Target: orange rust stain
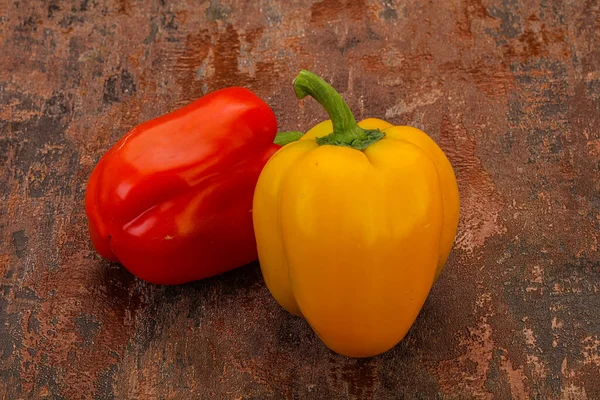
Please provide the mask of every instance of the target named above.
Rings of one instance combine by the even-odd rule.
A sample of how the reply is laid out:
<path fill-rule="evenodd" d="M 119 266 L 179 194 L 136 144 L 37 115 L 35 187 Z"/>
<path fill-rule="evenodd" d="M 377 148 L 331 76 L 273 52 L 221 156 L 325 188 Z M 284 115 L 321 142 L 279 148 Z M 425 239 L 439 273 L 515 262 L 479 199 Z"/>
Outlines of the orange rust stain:
<path fill-rule="evenodd" d="M 178 59 L 173 69 L 178 84 L 182 89 L 181 103 L 185 104 L 194 100 L 204 94 L 202 87 L 196 78 L 197 70 L 202 64 L 208 55 L 211 49 L 210 34 L 206 31 L 202 31 L 194 35 L 188 35 L 184 51 Z"/>
<path fill-rule="evenodd" d="M 130 0 L 118 0 L 118 13 L 121 14 L 129 15 L 132 7 L 130 3 Z"/>
<path fill-rule="evenodd" d="M 143 56 L 145 49 L 141 48 L 136 52 L 132 53 L 128 55 L 127 59 L 130 66 L 135 68 L 139 68 L 140 66 L 140 60 Z"/>
<path fill-rule="evenodd" d="M 360 20 L 364 18 L 369 8 L 367 6 L 364 0 L 324 0 L 311 5 L 311 23 L 324 24 L 332 23 L 330 22 L 339 18 L 344 14 L 348 16 L 353 20 Z"/>
<path fill-rule="evenodd" d="M 381 71 L 387 69 L 383 63 L 380 54 L 368 54 L 361 57 L 360 60 L 363 66 L 363 70 L 371 72 Z"/>
<path fill-rule="evenodd" d="M 180 103 L 185 104 L 197 99 L 207 92 L 231 86 L 244 86 L 250 89 L 264 88 L 280 75 L 279 68 L 275 63 L 261 60 L 260 53 L 256 51 L 256 45 L 262 36 L 263 28 L 249 30 L 243 37 L 230 23 L 225 29 L 217 34 L 215 39 L 213 34 L 207 31 L 203 31 L 198 34 L 188 36 L 185 49 L 175 65 L 173 69 L 178 84 L 182 89 L 183 93 Z M 239 61 L 241 56 L 242 43 L 244 47 L 246 60 L 252 64 L 253 68 L 248 69 L 252 72 L 240 71 Z"/>
<path fill-rule="evenodd" d="M 507 58 L 512 59 L 516 58 L 524 61 L 531 58 L 535 58 L 546 57 L 556 53 L 563 57 L 569 57 L 571 51 L 566 42 L 566 32 L 563 27 L 547 27 L 543 22 L 540 26 L 538 20 L 531 20 L 533 27 L 524 30 L 524 32 L 515 39 L 512 40 L 502 47 L 504 53 Z"/>
<path fill-rule="evenodd" d="M 214 66 L 215 74 L 210 80 L 209 87 L 216 88 L 218 86 L 222 87 L 226 86 L 239 85 L 246 80 L 241 78 L 238 67 L 238 58 L 240 54 L 240 48 L 241 44 L 239 35 L 237 31 L 232 25 L 228 25 L 225 31 L 221 33 L 218 37 L 216 45 L 214 49 Z"/>
<path fill-rule="evenodd" d="M 503 97 L 507 95 L 514 85 L 514 76 L 510 71 L 507 65 L 503 63 L 498 63 L 493 65 L 489 65 L 478 62 L 471 66 L 467 66 L 458 60 L 440 65 L 440 72 L 450 75 L 470 77 L 477 86 L 477 88 L 490 97 Z"/>
<path fill-rule="evenodd" d="M 467 73 L 471 76 L 478 87 L 481 91 L 489 96 L 496 97 L 502 97 L 507 95 L 510 91 L 514 78 L 513 74 L 502 68 L 482 68 L 477 66 L 467 71 Z"/>
<path fill-rule="evenodd" d="M 589 155 L 595 157 L 600 157 L 600 139 L 598 139 L 588 140 L 587 144 Z"/>
<path fill-rule="evenodd" d="M 249 44 L 249 48 L 251 49 L 255 47 L 257 41 L 260 39 L 264 32 L 264 27 L 261 26 L 254 29 L 252 29 L 245 33 L 244 37 L 245 41 Z"/>
<path fill-rule="evenodd" d="M 0 277 L 4 277 L 9 267 L 9 264 L 11 260 L 11 258 L 10 254 L 4 254 L 0 255 Z"/>
<path fill-rule="evenodd" d="M 177 20 L 181 22 L 181 24 L 185 24 L 188 18 L 188 12 L 185 10 L 180 10 L 175 13 L 176 17 Z"/>
<path fill-rule="evenodd" d="M 462 3 L 462 9 L 457 12 L 456 24 L 456 28 L 461 36 L 468 37 L 473 36 L 472 25 L 473 20 L 491 18 L 491 17 L 485 5 L 482 0 L 467 0 Z"/>

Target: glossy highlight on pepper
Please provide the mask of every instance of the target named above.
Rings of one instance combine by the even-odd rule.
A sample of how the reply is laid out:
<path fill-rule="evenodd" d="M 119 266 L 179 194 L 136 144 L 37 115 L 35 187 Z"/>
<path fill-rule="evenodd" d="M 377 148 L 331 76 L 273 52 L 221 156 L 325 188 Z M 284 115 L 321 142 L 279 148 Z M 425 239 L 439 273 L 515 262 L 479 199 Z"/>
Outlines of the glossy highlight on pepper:
<path fill-rule="evenodd" d="M 293 83 L 298 99 L 310 95 L 323 105 L 330 117 L 310 130 L 298 140 L 295 134 L 280 134 L 284 146 L 269 161 L 260 175 L 254 197 L 253 215 L 260 265 L 267 286 L 275 299 L 288 311 L 306 319 L 315 332 L 328 347 L 341 354 L 354 357 L 369 357 L 385 352 L 402 340 L 416 318 L 433 284 L 443 269 L 455 239 L 459 213 L 459 196 L 453 168 L 443 152 L 429 136 L 416 128 L 392 125 L 379 119 L 367 119 L 357 123 L 345 102 L 334 89 L 317 76 L 302 70 Z"/>
<path fill-rule="evenodd" d="M 92 242 L 99 254 L 109 260 L 117 261 L 139 278 L 157 284 L 179 284 L 213 276 L 256 260 L 257 256 L 251 213 L 252 199 L 256 181 L 265 163 L 280 146 L 273 143 L 277 128 L 275 115 L 268 105 L 247 88 L 231 87 L 211 92 L 182 108 L 137 126 L 120 139 L 100 160 L 92 172 L 87 188 L 85 202 Z"/>

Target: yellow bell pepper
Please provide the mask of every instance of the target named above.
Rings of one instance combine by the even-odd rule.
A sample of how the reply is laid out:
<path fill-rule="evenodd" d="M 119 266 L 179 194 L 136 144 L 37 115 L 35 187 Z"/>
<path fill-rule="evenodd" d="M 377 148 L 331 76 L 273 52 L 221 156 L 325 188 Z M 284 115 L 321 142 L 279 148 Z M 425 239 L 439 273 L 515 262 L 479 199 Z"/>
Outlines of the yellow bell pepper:
<path fill-rule="evenodd" d="M 323 80 L 308 71 L 301 71 L 294 81 L 294 89 L 299 99 L 311 95 L 323 106 L 331 118 L 315 126 L 298 140 L 300 133 L 288 132 L 278 136 L 283 147 L 268 161 L 259 178 L 254 195 L 253 218 L 260 264 L 266 285 L 278 303 L 291 313 L 305 318 L 318 336 L 333 351 L 350 357 L 369 357 L 385 352 L 402 340 L 419 313 L 434 282 L 442 270 L 453 245 L 459 218 L 459 195 L 453 168 L 443 152 L 429 136 L 416 128 L 392 125 L 379 119 L 365 119 L 358 124 L 341 96 Z"/>

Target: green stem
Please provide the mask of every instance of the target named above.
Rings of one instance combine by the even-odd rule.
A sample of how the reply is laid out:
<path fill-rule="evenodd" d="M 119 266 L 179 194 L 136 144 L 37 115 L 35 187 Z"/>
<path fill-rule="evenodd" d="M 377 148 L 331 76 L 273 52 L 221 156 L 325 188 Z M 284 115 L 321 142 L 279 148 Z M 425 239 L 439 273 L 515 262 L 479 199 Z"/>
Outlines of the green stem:
<path fill-rule="evenodd" d="M 314 98 L 318 103 L 322 105 L 329 116 L 333 124 L 333 133 L 336 134 L 339 141 L 349 144 L 356 139 L 365 139 L 366 135 L 363 129 L 359 127 L 351 111 L 346 103 L 336 90 L 315 74 L 305 70 L 301 70 L 293 83 L 295 93 L 298 98 L 302 99 L 308 95 Z"/>
<path fill-rule="evenodd" d="M 300 100 L 309 95 L 322 105 L 328 114 L 333 124 L 333 132 L 325 137 L 317 138 L 318 145 L 329 145 L 346 146 L 361 150 L 366 149 L 370 144 L 374 143 L 385 136 L 380 130 L 365 130 L 358 126 L 357 122 L 348 106 L 339 93 L 322 79 L 316 75 L 306 70 L 301 70 L 293 83 L 295 94 Z"/>
<path fill-rule="evenodd" d="M 274 140 L 274 143 L 281 146 L 284 146 L 289 143 L 299 140 L 304 134 L 303 132 L 295 131 L 289 131 L 287 132 L 278 132 Z"/>

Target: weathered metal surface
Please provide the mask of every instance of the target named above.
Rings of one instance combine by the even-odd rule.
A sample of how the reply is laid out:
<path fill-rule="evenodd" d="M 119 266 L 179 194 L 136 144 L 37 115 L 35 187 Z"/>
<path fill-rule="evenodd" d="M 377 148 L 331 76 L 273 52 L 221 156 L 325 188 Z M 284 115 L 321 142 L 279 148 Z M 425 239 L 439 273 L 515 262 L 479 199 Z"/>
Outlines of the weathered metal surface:
<path fill-rule="evenodd" d="M 600 3 L 592 0 L 470 0 L 449 2 L 336 0 L 288 2 L 223 0 L 195 1 L 8 0 L 0 2 L 0 238 L 0 398 L 276 398 L 329 399 L 446 398 L 486 398 L 600 399 L 600 259 L 598 248 L 600 213 Z M 318 72 L 340 90 L 359 117 L 375 116 L 424 129 L 443 147 L 456 169 L 462 198 L 462 215 L 456 245 L 445 270 L 408 336 L 389 353 L 367 360 L 346 359 L 327 350 L 303 321 L 285 313 L 269 296 L 256 263 L 213 279 L 177 287 L 153 286 L 137 280 L 118 265 L 103 261 L 94 253 L 87 236 L 83 199 L 87 178 L 102 153 L 132 126 L 185 104 L 211 90 L 230 85 L 247 85 L 275 109 L 281 130 L 306 129 L 326 116 L 312 100 L 299 107 L 290 84 L 300 67 Z"/>

